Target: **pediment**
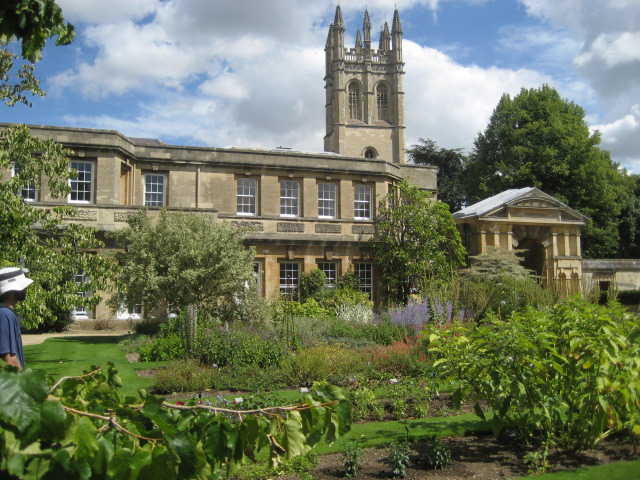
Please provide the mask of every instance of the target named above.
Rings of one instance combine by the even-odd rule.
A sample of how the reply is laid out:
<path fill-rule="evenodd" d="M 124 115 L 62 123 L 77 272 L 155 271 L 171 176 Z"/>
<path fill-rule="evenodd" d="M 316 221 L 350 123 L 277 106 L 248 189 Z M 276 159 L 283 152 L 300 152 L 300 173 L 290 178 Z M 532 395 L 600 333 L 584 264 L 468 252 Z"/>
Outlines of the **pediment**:
<path fill-rule="evenodd" d="M 538 221 L 547 219 L 554 222 L 578 222 L 584 224 L 588 221 L 586 217 L 553 197 L 536 188 L 528 187 L 528 188 L 509 190 L 488 198 L 454 213 L 454 218 L 459 222 L 471 219 L 511 219 L 525 223 L 527 218 Z"/>

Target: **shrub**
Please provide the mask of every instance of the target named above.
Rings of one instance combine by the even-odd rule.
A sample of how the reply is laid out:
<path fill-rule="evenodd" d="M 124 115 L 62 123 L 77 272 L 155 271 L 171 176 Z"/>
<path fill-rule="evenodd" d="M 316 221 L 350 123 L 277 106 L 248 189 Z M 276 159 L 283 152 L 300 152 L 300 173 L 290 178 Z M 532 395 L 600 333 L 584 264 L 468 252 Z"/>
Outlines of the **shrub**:
<path fill-rule="evenodd" d="M 342 453 L 344 461 L 345 477 L 354 477 L 359 469 L 361 465 L 361 461 L 363 453 L 362 448 L 358 442 L 353 440 L 346 444 L 344 451 Z"/>
<path fill-rule="evenodd" d="M 142 344 L 137 347 L 137 351 L 141 362 L 154 361 L 167 361 L 177 359 L 183 359 L 187 357 L 187 352 L 181 338 L 176 334 L 170 334 L 168 335 L 155 337 L 151 342 Z"/>
<path fill-rule="evenodd" d="M 381 317 L 376 320 L 374 324 L 364 325 L 361 327 L 362 337 L 381 345 L 390 345 L 396 342 L 402 341 L 408 336 L 415 335 L 416 331 L 400 324 L 393 324 L 388 317 Z"/>
<path fill-rule="evenodd" d="M 640 290 L 623 290 L 617 292 L 617 301 L 624 305 L 640 305 Z"/>
<path fill-rule="evenodd" d="M 155 335 L 160 333 L 160 329 L 165 320 L 154 318 L 145 318 L 140 321 L 131 321 L 131 327 L 134 333 L 141 335 Z"/>
<path fill-rule="evenodd" d="M 448 329 L 431 328 L 428 332 L 431 352 L 442 356 L 437 362 L 451 375 L 462 380 L 461 387 L 454 397 L 460 399 L 468 392 L 485 401 L 494 413 L 492 424 L 496 433 L 506 426 L 512 426 L 524 440 L 538 440 L 544 445 L 580 449 L 590 447 L 613 432 L 625 430 L 640 434 L 640 394 L 637 381 L 640 376 L 640 319 L 636 316 L 626 316 L 620 305 L 598 306 L 574 297 L 547 310 L 531 309 L 513 314 L 505 321 L 491 315 L 480 326 L 455 324 Z M 476 411 L 484 418 L 484 413 L 477 404 Z"/>
<path fill-rule="evenodd" d="M 431 394 L 430 390 L 424 383 L 412 378 L 403 378 L 396 384 L 391 386 L 389 390 L 391 401 L 391 408 L 395 418 L 400 419 L 409 417 L 422 418 L 427 417 L 428 405 L 431 399 Z"/>
<path fill-rule="evenodd" d="M 154 376 L 151 389 L 159 393 L 187 392 L 202 391 L 211 387 L 214 371 L 211 367 L 200 365 L 199 362 L 191 360 L 173 362 L 171 366 L 157 370 Z"/>
<path fill-rule="evenodd" d="M 309 272 L 300 273 L 298 289 L 299 288 L 300 299 L 303 301 L 307 299 L 312 298 L 321 290 L 324 289 L 327 282 L 326 274 L 318 268 L 314 268 Z"/>
<path fill-rule="evenodd" d="M 367 324 L 371 322 L 374 316 L 372 309 L 368 305 L 358 304 L 352 305 L 345 303 L 336 306 L 336 316 L 337 318 L 346 322 L 358 324 Z"/>
<path fill-rule="evenodd" d="M 375 392 L 366 387 L 356 387 L 349 392 L 349 399 L 352 403 L 352 416 L 355 421 L 371 417 L 377 420 L 382 420 L 384 417 L 384 408 L 380 401 L 376 397 Z"/>
<path fill-rule="evenodd" d="M 335 346 L 325 346 L 319 345 L 302 350 L 287 358 L 281 363 L 280 370 L 284 381 L 291 386 L 311 385 L 313 382 L 327 380 L 333 383 L 339 384 L 343 383 L 345 378 L 352 376 L 368 368 L 362 359 L 351 350 Z"/>
<path fill-rule="evenodd" d="M 445 466 L 449 464 L 451 459 L 451 452 L 449 446 L 442 441 L 435 438 L 428 441 L 424 450 L 424 459 L 426 464 L 435 469 L 439 468 L 443 470 Z"/>
<path fill-rule="evenodd" d="M 327 341 L 327 339 L 332 323 L 325 318 L 296 317 L 293 319 L 295 326 L 295 336 L 299 344 L 303 346 L 312 346 L 318 343 Z"/>
<path fill-rule="evenodd" d="M 286 384 L 282 381 L 280 373 L 276 367 L 259 368 L 254 365 L 229 365 L 229 366 L 213 370 L 212 387 L 216 390 L 244 391 L 257 392 L 267 392 L 280 389 L 286 387 Z"/>
<path fill-rule="evenodd" d="M 388 455 L 386 462 L 392 470 L 392 476 L 395 478 L 406 478 L 406 470 L 410 462 L 410 445 L 405 441 L 400 441 L 398 442 L 391 442 L 388 446 Z"/>
<path fill-rule="evenodd" d="M 115 320 L 111 317 L 103 317 L 95 320 L 93 325 L 94 329 L 99 331 L 104 330 L 113 330 L 115 327 Z"/>
<path fill-rule="evenodd" d="M 287 353 L 287 347 L 275 333 L 254 333 L 250 331 L 239 329 L 228 331 L 216 328 L 206 330 L 201 337 L 197 348 L 202 362 L 208 365 L 216 365 L 221 368 L 230 365 L 251 365 L 263 368 L 268 366 L 277 365 Z"/>
<path fill-rule="evenodd" d="M 387 346 L 379 346 L 369 350 L 371 364 L 375 370 L 389 373 L 396 376 L 420 376 L 427 372 L 430 366 L 427 362 L 427 358 L 421 342 L 408 338 L 403 341 L 399 341 Z"/>

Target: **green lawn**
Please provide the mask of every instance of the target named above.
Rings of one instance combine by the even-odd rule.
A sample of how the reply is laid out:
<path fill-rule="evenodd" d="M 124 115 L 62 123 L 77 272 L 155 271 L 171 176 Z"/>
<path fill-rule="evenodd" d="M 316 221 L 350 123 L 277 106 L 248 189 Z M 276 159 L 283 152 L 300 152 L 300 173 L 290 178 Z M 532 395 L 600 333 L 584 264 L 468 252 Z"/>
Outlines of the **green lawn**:
<path fill-rule="evenodd" d="M 323 454 L 341 452 L 349 441 L 358 440 L 362 447 L 370 447 L 385 446 L 392 441 L 407 439 L 407 431 L 411 442 L 434 436 L 442 437 L 453 436 L 460 436 L 468 432 L 491 431 L 488 423 L 480 419 L 474 414 L 465 414 L 450 417 L 437 417 L 421 419 L 365 423 L 354 424 L 349 432 L 331 445 L 320 443 L 314 450 L 319 454 Z"/>
<path fill-rule="evenodd" d="M 522 478 L 536 478 L 536 480 L 631 480 L 640 479 L 640 460 L 633 460 L 635 461 L 620 462 L 572 471 L 536 475 Z"/>
<path fill-rule="evenodd" d="M 104 365 L 108 362 L 113 362 L 118 371 L 123 383 L 122 394 L 136 395 L 139 388 L 149 388 L 152 379 L 139 377 L 136 372 L 136 368 L 140 368 L 139 364 L 132 364 L 128 361 L 118 343 L 123 338 L 116 336 L 88 336 L 50 338 L 41 344 L 25 346 L 24 349 L 26 366 L 47 376 L 52 376 L 57 379 L 63 376 L 73 376 L 82 374 L 84 370 L 89 370 L 92 365 Z"/>

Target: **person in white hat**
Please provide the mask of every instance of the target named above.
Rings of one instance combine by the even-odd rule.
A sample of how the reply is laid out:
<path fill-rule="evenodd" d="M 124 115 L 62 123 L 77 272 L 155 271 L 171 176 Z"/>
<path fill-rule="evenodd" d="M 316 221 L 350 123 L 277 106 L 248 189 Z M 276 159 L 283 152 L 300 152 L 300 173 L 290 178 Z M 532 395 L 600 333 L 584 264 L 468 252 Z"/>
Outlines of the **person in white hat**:
<path fill-rule="evenodd" d="M 26 289 L 33 281 L 25 276 L 23 271 L 19 268 L 11 267 L 0 269 L 0 357 L 8 364 L 16 367 L 21 371 L 24 367 L 24 359 L 22 342 L 20 330 L 20 323 L 14 311 L 16 303 L 25 299 L 26 295 Z"/>

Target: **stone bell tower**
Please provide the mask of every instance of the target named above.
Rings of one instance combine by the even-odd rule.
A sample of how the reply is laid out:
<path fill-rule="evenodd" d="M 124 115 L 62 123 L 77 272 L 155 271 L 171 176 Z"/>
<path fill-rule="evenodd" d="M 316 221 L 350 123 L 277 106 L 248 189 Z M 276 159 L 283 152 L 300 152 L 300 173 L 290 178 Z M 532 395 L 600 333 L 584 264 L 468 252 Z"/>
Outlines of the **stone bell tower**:
<path fill-rule="evenodd" d="M 391 33 L 386 22 L 381 30 L 378 49 L 371 49 L 371 26 L 368 11 L 364 12 L 363 32 L 357 31 L 355 48 L 344 48 L 344 25 L 340 6 L 337 6 L 334 22 L 330 26 L 325 50 L 326 60 L 325 88 L 326 92 L 326 134 L 324 138 L 324 151 L 373 160 L 377 159 L 397 163 L 405 163 L 405 140 L 402 41 L 402 31 L 398 10 L 394 11 Z"/>

